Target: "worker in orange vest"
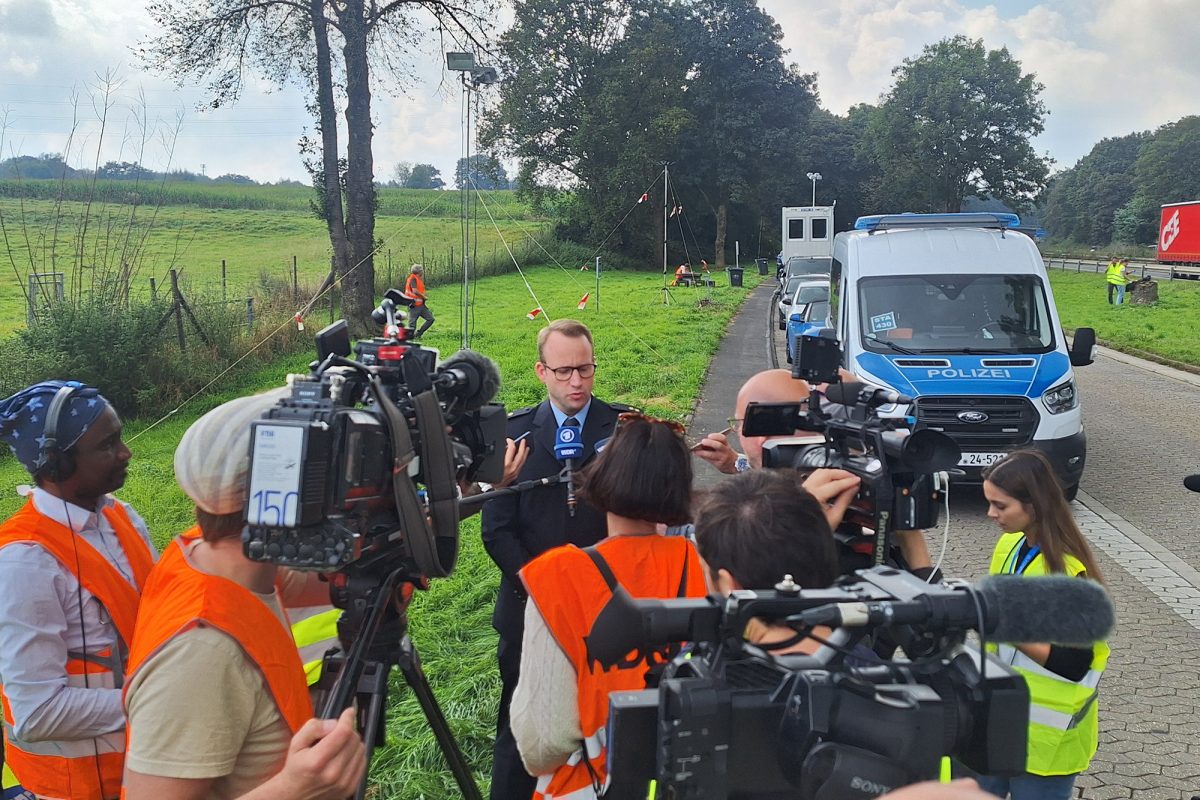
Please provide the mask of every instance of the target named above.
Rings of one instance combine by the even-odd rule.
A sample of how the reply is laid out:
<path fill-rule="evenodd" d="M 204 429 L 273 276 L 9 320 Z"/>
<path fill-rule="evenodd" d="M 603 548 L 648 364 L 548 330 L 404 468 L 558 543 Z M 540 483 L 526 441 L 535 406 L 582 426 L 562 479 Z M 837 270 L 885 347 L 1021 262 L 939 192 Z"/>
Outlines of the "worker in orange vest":
<path fill-rule="evenodd" d="M 413 264 L 410 269 L 410 275 L 406 278 L 404 294 L 413 301 L 409 311 L 408 327 L 410 331 L 414 329 L 419 318 L 424 320 L 422 327 L 413 334 L 416 338 L 422 336 L 435 321 L 435 317 L 427 306 L 427 298 L 425 284 L 423 279 L 424 269 L 422 264 Z"/>
<path fill-rule="evenodd" d="M 526 606 L 520 677 L 511 703 L 511 725 L 525 768 L 538 779 L 533 798 L 594 798 L 602 795 L 607 782 L 606 747 L 609 691 L 645 689 L 647 671 L 668 659 L 669 652 L 656 653 L 651 662 L 643 659 L 604 663 L 588 650 L 588 633 L 610 613 L 609 603 L 620 588 L 635 598 L 703 597 L 705 591 L 703 571 L 692 543 L 685 538 L 658 535 L 657 525 L 679 525 L 690 519 L 691 466 L 682 426 L 633 412 L 621 413 L 616 431 L 602 452 L 579 476 L 581 493 L 590 504 L 606 513 L 607 538 L 583 550 L 570 543 L 547 551 L 524 567 L 520 574 L 531 601 Z"/>
<path fill-rule="evenodd" d="M 300 575 L 244 557 L 241 540 L 245 516 L 250 428 L 287 390 L 233 400 L 205 414 L 187 430 L 174 456 L 177 482 L 195 504 L 198 525 L 172 542 L 150 575 L 131 648 L 124 701 L 129 723 L 124 795 L 131 800 L 179 796 L 279 798 L 345 798 L 355 792 L 366 768 L 365 749 L 355 730 L 352 708 L 336 720 L 314 720 L 304 672 L 283 606 L 328 602 L 328 588 L 313 574 Z"/>
<path fill-rule="evenodd" d="M 124 717 L 119 696 L 128 643 L 132 641 L 140 594 L 156 556 L 145 524 L 133 508 L 110 495 L 124 484 L 131 455 L 121 438 L 122 424 L 115 410 L 95 388 L 72 381 L 48 381 L 28 387 L 0 403 L 0 435 L 36 482 L 22 508 L 0 526 L 0 672 L 6 771 L 26 790 L 40 797 L 79 800 L 108 800 L 119 795 L 124 755 Z M 5 795 L 18 790 L 6 778 Z"/>

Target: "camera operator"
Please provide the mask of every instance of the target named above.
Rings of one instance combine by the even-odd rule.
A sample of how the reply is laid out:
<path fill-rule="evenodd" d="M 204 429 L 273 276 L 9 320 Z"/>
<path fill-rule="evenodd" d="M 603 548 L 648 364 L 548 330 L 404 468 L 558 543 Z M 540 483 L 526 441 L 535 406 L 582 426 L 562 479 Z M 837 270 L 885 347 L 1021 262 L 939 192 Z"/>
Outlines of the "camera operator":
<path fill-rule="evenodd" d="M 790 371 L 782 369 L 760 371 L 749 378 L 738 392 L 734 415 L 729 421 L 731 428 L 740 430 L 748 403 L 799 403 L 807 405 L 812 391 L 806 381 L 793 378 Z M 709 433 L 692 451 L 727 475 L 762 468 L 762 450 L 765 442 L 782 437 L 772 436 L 739 436 L 746 455 L 739 455 L 730 447 L 726 436 L 721 433 Z M 935 570 L 923 530 L 898 530 L 893 532 L 896 551 L 893 555 L 898 564 L 923 580 L 930 580 Z M 851 561 L 843 565 L 843 571 L 870 565 Z M 842 381 L 853 381 L 856 377 L 844 370 L 839 370 Z M 795 434 L 810 433 L 796 430 Z"/>
<path fill-rule="evenodd" d="M 587 640 L 616 609 L 609 605 L 618 594 L 642 598 L 704 597 L 703 571 L 693 545 L 685 539 L 656 534 L 656 524 L 679 524 L 690 516 L 691 461 L 680 424 L 632 412 L 621 414 L 615 434 L 599 457 L 581 474 L 581 491 L 592 506 L 606 514 L 607 539 L 582 550 L 570 544 L 545 552 L 520 571 L 531 601 L 526 607 L 520 678 L 512 699 L 511 726 L 523 761 L 530 774 L 540 775 L 533 797 L 598 797 L 606 781 L 608 694 L 613 691 L 645 688 L 647 671 L 655 664 L 638 658 L 606 668 L 589 655 Z"/>
<path fill-rule="evenodd" d="M 353 793 L 366 769 L 365 749 L 355 730 L 352 708 L 338 720 L 314 720 L 302 666 L 281 605 L 312 605 L 329 593 L 317 576 L 282 571 L 273 564 L 249 561 L 242 552 L 250 425 L 278 401 L 282 391 L 234 400 L 206 413 L 186 431 L 174 456 L 178 484 L 195 503 L 198 526 L 174 540 L 149 576 L 131 648 L 125 698 L 128 736 L 124 796 L 132 800 L 155 798 L 343 798 Z"/>

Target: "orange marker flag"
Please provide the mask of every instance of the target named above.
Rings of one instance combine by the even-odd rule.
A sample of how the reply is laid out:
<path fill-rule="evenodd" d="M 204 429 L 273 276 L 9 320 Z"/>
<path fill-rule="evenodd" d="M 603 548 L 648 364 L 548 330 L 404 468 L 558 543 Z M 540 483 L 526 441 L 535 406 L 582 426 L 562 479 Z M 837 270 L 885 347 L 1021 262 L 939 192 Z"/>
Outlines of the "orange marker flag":
<path fill-rule="evenodd" d="M 543 311 L 541 307 L 536 307 L 530 312 L 526 315 L 528 320 L 535 320 Z"/>
<path fill-rule="evenodd" d="M 584 294 L 578 303 L 577 308 L 579 310 L 584 310 L 590 297 L 590 292 Z"/>

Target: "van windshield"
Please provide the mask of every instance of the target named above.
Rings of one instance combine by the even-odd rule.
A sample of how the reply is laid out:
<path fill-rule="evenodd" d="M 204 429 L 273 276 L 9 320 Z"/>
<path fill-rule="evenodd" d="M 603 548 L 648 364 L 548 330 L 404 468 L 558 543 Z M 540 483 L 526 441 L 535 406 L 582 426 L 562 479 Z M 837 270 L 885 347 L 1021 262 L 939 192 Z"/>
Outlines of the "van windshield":
<path fill-rule="evenodd" d="M 1043 281 L 1036 275 L 937 275 L 884 276 L 864 279 L 859 283 L 861 336 L 866 349 L 878 352 L 933 353 L 1048 353 L 1056 344 Z"/>

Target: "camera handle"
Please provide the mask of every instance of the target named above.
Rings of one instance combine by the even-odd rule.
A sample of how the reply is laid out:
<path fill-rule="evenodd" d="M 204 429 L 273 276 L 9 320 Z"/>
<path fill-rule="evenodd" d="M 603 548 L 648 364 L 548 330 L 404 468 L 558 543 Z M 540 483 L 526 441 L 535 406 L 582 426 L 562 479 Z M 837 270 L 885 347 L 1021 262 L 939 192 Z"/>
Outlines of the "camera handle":
<path fill-rule="evenodd" d="M 339 622 L 339 637 L 345 640 L 354 636 L 348 652 L 333 649 L 325 655 L 318 689 L 324 701 L 319 714 L 326 719 L 336 718 L 353 700 L 358 703 L 360 728 L 369 766 L 376 746 L 385 742 L 386 710 L 388 706 L 389 676 L 391 666 L 398 666 L 407 684 L 417 698 L 429 726 L 465 800 L 483 800 L 465 757 L 458 745 L 423 670 L 418 652 L 407 632 L 407 616 L 392 609 L 391 602 L 401 572 L 395 571 L 373 587 L 363 624 L 355 631 L 350 620 L 351 611 L 344 612 Z M 364 775 L 354 800 L 363 800 L 366 794 L 368 776 Z M 361 604 L 353 604 L 359 612 L 364 608 Z"/>

